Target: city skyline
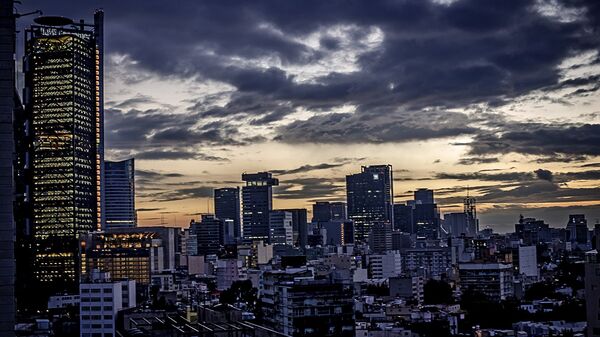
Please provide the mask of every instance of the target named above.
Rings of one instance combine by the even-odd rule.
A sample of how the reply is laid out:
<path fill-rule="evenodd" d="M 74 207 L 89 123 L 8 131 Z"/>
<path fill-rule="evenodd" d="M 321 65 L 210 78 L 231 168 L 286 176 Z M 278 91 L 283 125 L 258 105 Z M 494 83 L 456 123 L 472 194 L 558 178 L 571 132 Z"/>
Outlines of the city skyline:
<path fill-rule="evenodd" d="M 598 77 L 600 73 L 598 46 L 598 6 L 574 2 L 570 7 L 551 2 L 524 1 L 481 4 L 477 1 L 407 1 L 396 4 L 369 4 L 368 9 L 334 3 L 281 4 L 266 6 L 261 3 L 204 3 L 175 7 L 159 1 L 142 8 L 134 4 L 106 1 L 77 4 L 53 2 L 28 1 L 18 7 L 24 12 L 39 9 L 50 15 L 63 15 L 76 19 L 89 17 L 90 8 L 102 7 L 107 11 L 105 112 L 106 160 L 136 159 L 139 225 L 175 224 L 184 226 L 199 213 L 212 212 L 212 188 L 241 186 L 241 173 L 269 171 L 282 182 L 273 190 L 274 208 L 308 208 L 316 200 L 345 201 L 344 176 L 359 172 L 361 166 L 392 164 L 396 203 L 411 199 L 414 189 L 433 188 L 442 213 L 459 211 L 467 191 L 477 199 L 482 229 L 489 225 L 501 233 L 512 228 L 520 214 L 543 219 L 555 227 L 565 227 L 569 214 L 584 213 L 592 226 L 600 216 L 599 110 Z M 17 61 L 22 56 L 23 40 L 19 33 Z M 17 20 L 21 29 L 32 22 L 28 17 Z M 468 20 L 472 16 L 489 16 L 485 22 Z"/>

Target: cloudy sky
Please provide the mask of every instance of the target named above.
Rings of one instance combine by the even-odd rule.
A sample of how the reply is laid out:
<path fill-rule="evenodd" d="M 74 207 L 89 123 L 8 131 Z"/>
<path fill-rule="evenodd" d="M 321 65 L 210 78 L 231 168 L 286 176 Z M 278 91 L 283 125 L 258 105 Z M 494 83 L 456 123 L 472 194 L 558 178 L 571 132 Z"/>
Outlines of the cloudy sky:
<path fill-rule="evenodd" d="M 467 188 L 477 199 L 481 223 L 501 231 L 510 230 L 520 214 L 542 218 L 554 226 L 564 226 L 570 212 L 585 213 L 592 225 L 600 216 L 600 2 L 593 0 L 423 0 L 367 1 L 353 0 L 243 1 L 239 0 L 191 1 L 23 1 L 20 12 L 41 9 L 46 14 L 91 20 L 94 8 L 104 8 L 106 32 L 106 135 L 107 159 L 136 158 L 138 215 L 143 225 L 163 223 L 185 225 L 200 212 L 212 211 L 212 188 L 239 185 L 241 172 L 272 170 L 282 182 L 275 192 L 275 207 L 309 207 L 314 200 L 345 200 L 344 175 L 360 171 L 360 165 L 393 164 L 395 202 L 411 199 L 411 191 L 419 187 L 434 188 L 443 213 L 457 210 Z M 19 19 L 21 27 L 31 22 L 32 16 Z"/>

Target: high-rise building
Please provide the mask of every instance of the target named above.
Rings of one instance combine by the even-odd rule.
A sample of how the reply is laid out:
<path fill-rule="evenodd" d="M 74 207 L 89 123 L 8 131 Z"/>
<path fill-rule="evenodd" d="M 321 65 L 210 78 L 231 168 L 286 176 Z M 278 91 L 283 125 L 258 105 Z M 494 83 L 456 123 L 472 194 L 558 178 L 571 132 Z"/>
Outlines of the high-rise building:
<path fill-rule="evenodd" d="M 387 251 L 392 249 L 392 225 L 389 223 L 375 223 L 371 228 L 369 235 L 369 247 L 371 252 L 376 253 L 383 253 Z"/>
<path fill-rule="evenodd" d="M 499 302 L 513 295 L 513 266 L 510 264 L 496 263 L 460 263 L 459 270 L 460 283 L 463 291 L 472 290 L 483 294 L 491 301 Z"/>
<path fill-rule="evenodd" d="M 293 217 L 292 213 L 287 211 L 282 210 L 270 211 L 269 224 L 269 242 L 272 244 L 278 244 L 293 245 L 293 231 L 292 229 Z"/>
<path fill-rule="evenodd" d="M 346 176 L 347 208 L 349 218 L 354 221 L 355 236 L 355 240 L 360 241 L 366 241 L 371 227 L 374 223 L 381 222 L 386 222 L 393 223 L 393 182 L 392 169 L 391 165 L 378 165 L 374 166 L 365 166 L 361 167 L 361 173 Z"/>
<path fill-rule="evenodd" d="M 403 204 L 394 204 L 394 229 L 405 233 L 414 234 L 415 232 L 413 225 L 413 207 L 409 205 Z"/>
<path fill-rule="evenodd" d="M 223 222 L 212 214 L 202 214 L 200 222 L 191 221 L 190 226 L 190 230 L 197 238 L 197 255 L 213 255 L 219 253 L 220 243 L 222 242 Z"/>
<path fill-rule="evenodd" d="M 240 190 L 238 186 L 234 188 L 222 188 L 214 189 L 214 206 L 215 216 L 219 219 L 224 220 L 229 219 L 233 221 L 234 231 L 233 233 L 235 238 L 241 238 L 241 226 L 240 203 Z"/>
<path fill-rule="evenodd" d="M 242 174 L 242 180 L 247 183 L 242 189 L 243 225 L 243 238 L 249 240 L 263 240 L 267 241 L 269 237 L 269 214 L 272 209 L 272 186 L 277 186 L 279 183 L 278 179 L 272 177 L 272 174 L 268 172 L 259 172 L 257 173 L 246 173 Z"/>
<path fill-rule="evenodd" d="M 15 293 L 14 289 L 15 275 L 14 245 L 15 231 L 15 225 L 13 213 L 14 188 L 13 179 L 13 154 L 15 150 L 13 138 L 13 115 L 15 107 L 15 65 L 14 61 L 15 41 L 15 17 L 13 13 L 13 0 L 0 0 L 0 145 L 0 274 L 0 336 L 14 336 L 15 316 Z"/>
<path fill-rule="evenodd" d="M 569 220 L 566 227 L 567 229 L 567 240 L 576 245 L 583 245 L 588 243 L 588 239 L 589 231 L 586 220 L 585 215 L 581 214 L 569 215 Z"/>
<path fill-rule="evenodd" d="M 293 241 L 294 245 L 301 247 L 305 246 L 307 242 L 308 229 L 307 214 L 307 210 L 303 208 L 298 209 L 281 209 L 281 211 L 285 211 L 291 213 L 292 217 L 292 225 Z"/>
<path fill-rule="evenodd" d="M 415 191 L 414 192 L 414 199 L 417 204 L 434 204 L 434 195 L 433 190 L 422 188 Z"/>
<path fill-rule="evenodd" d="M 413 226 L 415 233 L 419 236 L 431 239 L 437 239 L 440 234 L 440 221 L 439 210 L 435 202 L 433 190 L 425 189 L 419 189 L 414 192 Z"/>
<path fill-rule="evenodd" d="M 105 203 L 105 228 L 124 227 L 135 227 L 137 224 L 137 219 L 135 207 L 135 179 L 134 158 L 117 162 L 109 161 L 105 161 L 104 179 Z"/>
<path fill-rule="evenodd" d="M 104 220 L 103 200 L 104 192 L 102 187 L 104 167 L 103 156 L 103 11 L 96 11 L 93 24 L 77 23 L 62 17 L 38 17 L 35 24 L 25 30 L 25 48 L 23 62 L 25 84 L 23 95 L 25 109 L 23 115 L 15 118 L 26 127 L 15 129 L 24 131 L 23 138 L 30 142 L 19 147 L 28 153 L 17 155 L 25 159 L 22 164 L 30 173 L 23 183 L 29 214 L 23 217 L 23 221 L 31 226 L 31 244 L 34 249 L 31 267 L 36 286 L 37 298 L 45 302 L 47 295 L 57 293 L 77 293 L 79 289 L 79 234 L 99 229 Z"/>
<path fill-rule="evenodd" d="M 318 201 L 313 206 L 313 215 L 312 222 L 316 223 L 321 222 L 325 222 L 333 220 L 346 220 L 347 216 L 346 203 L 342 202 L 338 202 Z"/>

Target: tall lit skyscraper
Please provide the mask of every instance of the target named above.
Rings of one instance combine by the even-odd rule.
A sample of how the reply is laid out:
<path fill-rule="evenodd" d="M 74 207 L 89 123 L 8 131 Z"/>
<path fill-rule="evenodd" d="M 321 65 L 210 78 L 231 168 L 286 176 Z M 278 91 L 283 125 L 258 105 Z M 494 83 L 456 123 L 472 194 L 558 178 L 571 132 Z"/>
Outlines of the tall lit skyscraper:
<path fill-rule="evenodd" d="M 433 190 L 425 189 L 420 189 L 414 192 L 414 208 L 413 212 L 414 230 L 418 236 L 434 239 L 438 238 L 440 234 L 440 221 L 439 210 L 435 202 Z"/>
<path fill-rule="evenodd" d="M 79 264 L 78 251 L 78 235 L 99 229 L 103 221 L 103 196 L 102 181 L 104 168 L 103 151 L 103 11 L 95 11 L 94 24 L 78 23 L 62 17 L 40 17 L 25 32 L 25 50 L 23 64 L 25 79 L 24 97 L 25 113 L 20 119 L 24 121 L 23 136 L 31 145 L 21 147 L 27 151 L 23 165 L 31 171 L 25 190 L 30 209 L 31 239 L 34 248 L 32 266 L 33 276 L 37 284 L 37 296 L 41 302 L 47 300 L 43 297 L 55 293 L 78 293 Z"/>
<path fill-rule="evenodd" d="M 393 186 L 392 165 L 377 165 L 375 166 L 363 166 L 360 173 L 346 176 L 347 204 L 348 217 L 354 221 L 355 240 L 360 241 L 366 241 L 371 227 L 374 223 L 383 222 L 393 223 Z"/>
<path fill-rule="evenodd" d="M 137 223 L 135 204 L 135 176 L 134 158 L 116 162 L 110 161 L 106 161 L 104 165 L 105 169 L 104 171 L 105 211 L 105 228 L 126 227 L 135 227 Z"/>
<path fill-rule="evenodd" d="M 243 235 L 244 239 L 261 239 L 267 241 L 269 238 L 269 214 L 272 209 L 272 186 L 277 186 L 279 183 L 278 179 L 272 177 L 272 174 L 268 172 L 260 172 L 256 173 L 242 174 L 242 180 L 247 183 L 242 189 L 243 213 Z"/>
<path fill-rule="evenodd" d="M 235 238 L 241 237 L 241 232 L 240 197 L 240 190 L 238 186 L 234 188 L 219 188 L 214 190 L 214 204 L 215 216 L 222 221 L 229 219 L 233 221 L 234 231 L 233 233 Z"/>
<path fill-rule="evenodd" d="M 0 336 L 14 336 L 15 310 L 14 282 L 15 276 L 14 246 L 15 228 L 13 213 L 14 186 L 13 181 L 13 154 L 14 150 L 13 133 L 13 121 L 15 90 L 15 71 L 14 62 L 15 40 L 15 25 L 12 0 L 0 0 L 0 283 Z"/>

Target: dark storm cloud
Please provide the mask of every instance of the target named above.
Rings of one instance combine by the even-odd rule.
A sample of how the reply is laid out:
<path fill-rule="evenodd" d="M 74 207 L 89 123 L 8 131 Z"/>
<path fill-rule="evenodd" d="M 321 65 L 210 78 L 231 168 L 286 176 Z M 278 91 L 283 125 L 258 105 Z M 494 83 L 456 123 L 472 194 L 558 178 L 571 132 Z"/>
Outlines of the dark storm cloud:
<path fill-rule="evenodd" d="M 538 169 L 534 171 L 534 172 L 537 178 L 541 180 L 545 180 L 551 182 L 552 182 L 554 177 L 552 171 L 544 169 Z"/>
<path fill-rule="evenodd" d="M 567 162 L 585 159 L 588 156 L 600 156 L 600 124 L 567 125 L 556 125 L 537 123 L 511 123 L 498 132 L 482 133 L 478 134 L 470 145 L 470 155 L 492 155 L 514 153 L 518 153 L 542 157 L 540 161 L 563 161 Z"/>
<path fill-rule="evenodd" d="M 460 165 L 472 165 L 481 164 L 498 163 L 500 159 L 493 157 L 465 157 L 467 158 L 463 158 L 459 159 L 457 163 Z"/>
<path fill-rule="evenodd" d="M 135 172 L 136 177 L 138 177 L 144 179 L 155 180 L 159 180 L 167 178 L 172 178 L 183 177 L 184 175 L 177 173 L 165 173 L 147 170 L 143 170 L 137 169 Z"/>
<path fill-rule="evenodd" d="M 308 199 L 329 198 L 336 197 L 345 190 L 345 186 L 339 183 L 344 179 L 314 178 L 298 178 L 294 179 L 286 179 L 281 185 L 274 188 L 274 196 L 279 199 L 299 199 L 304 200 Z"/>
<path fill-rule="evenodd" d="M 158 202 L 166 202 L 182 200 L 190 199 L 205 198 L 209 198 L 213 196 L 214 187 L 208 186 L 198 186 L 194 187 L 182 188 L 180 189 L 166 190 L 158 192 L 146 193 L 139 196 L 147 198 L 151 201 Z"/>
<path fill-rule="evenodd" d="M 308 142 L 337 143 L 409 141 L 477 134 L 471 153 L 472 157 L 515 152 L 562 159 L 593 154 L 596 139 L 591 136 L 579 138 L 590 148 L 572 141 L 562 146 L 553 141 L 545 145 L 510 132 L 499 135 L 476 133 L 467 116 L 445 109 L 479 103 L 499 106 L 513 98 L 536 91 L 590 84 L 593 78 L 573 79 L 560 83 L 561 74 L 557 66 L 567 57 L 598 48 L 598 3 L 575 0 L 561 2 L 566 8 L 581 8 L 583 15 L 570 22 L 538 14 L 535 0 L 464 0 L 442 5 L 422 0 L 388 1 L 241 1 L 227 0 L 179 3 L 175 5 L 164 1 L 147 1 L 142 8 L 137 2 L 113 1 L 52 3 L 52 11 L 46 2 L 28 1 L 24 6 L 75 17 L 89 17 L 90 8 L 100 5 L 106 9 L 107 52 L 129 56 L 139 71 L 171 78 L 196 78 L 201 81 L 208 79 L 227 83 L 235 87 L 235 95 L 260 104 L 241 109 L 216 107 L 200 103 L 192 108 L 194 122 L 200 116 L 230 117 L 241 114 L 250 117 L 250 124 L 263 125 L 279 121 L 298 107 L 326 112 L 345 104 L 357 106 L 356 114 L 323 114 L 276 128 L 278 140 L 289 143 Z M 344 73 L 336 71 L 335 65 L 329 74 L 320 75 L 308 82 L 300 82 L 284 69 L 288 66 L 309 66 L 338 50 L 346 43 L 356 50 L 365 46 L 360 43 L 375 27 L 382 32 L 383 40 L 380 46 L 358 56 L 358 70 Z M 192 125 L 181 122 L 178 126 L 160 127 L 154 139 L 145 133 L 143 139 L 158 146 L 175 139 L 184 139 L 192 143 L 247 144 L 236 135 L 237 128 L 229 127 L 233 140 L 216 130 L 211 134 L 188 128 Z M 353 32 L 342 41 L 327 31 L 332 26 L 352 26 Z M 310 33 L 321 33 L 317 48 L 300 42 Z M 123 130 L 107 136 L 107 142 L 114 138 L 114 144 L 132 136 Z M 274 59 L 283 67 L 258 65 L 263 59 Z M 165 119 L 156 117 L 149 128 L 154 129 Z M 442 107 L 432 113 L 429 107 Z M 475 159 L 466 159 L 463 163 L 468 164 Z"/>
<path fill-rule="evenodd" d="M 358 160 L 354 158 L 333 158 L 334 163 L 324 163 L 313 165 L 308 164 L 296 168 L 285 170 L 269 170 L 274 174 L 284 175 L 291 174 L 311 172 L 311 171 L 328 169 L 340 167 Z M 357 158 L 362 161 L 365 158 Z"/>

